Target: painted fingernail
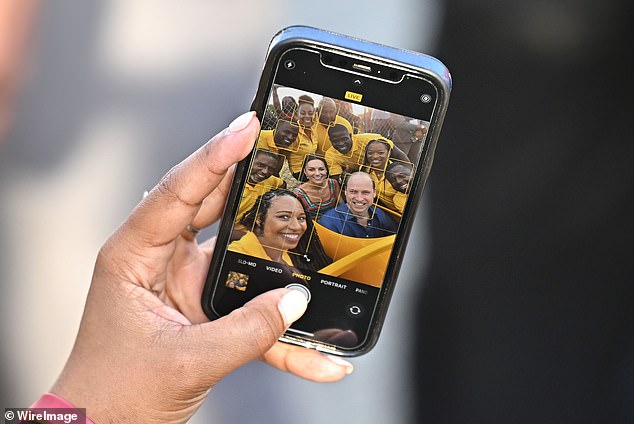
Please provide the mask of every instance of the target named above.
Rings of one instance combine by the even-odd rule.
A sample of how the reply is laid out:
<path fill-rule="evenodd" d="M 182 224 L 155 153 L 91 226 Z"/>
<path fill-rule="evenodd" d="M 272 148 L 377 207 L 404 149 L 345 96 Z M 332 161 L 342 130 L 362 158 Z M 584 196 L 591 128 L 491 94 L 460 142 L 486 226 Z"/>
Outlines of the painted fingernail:
<path fill-rule="evenodd" d="M 291 290 L 281 298 L 278 304 L 278 308 L 287 327 L 289 326 L 303 315 L 307 307 L 307 298 L 301 293 L 299 291 Z"/>
<path fill-rule="evenodd" d="M 255 111 L 251 111 L 245 113 L 234 119 L 231 123 L 228 128 L 229 132 L 237 132 L 242 130 L 247 127 L 255 115 Z"/>
<path fill-rule="evenodd" d="M 334 363 L 340 366 L 342 366 L 346 368 L 346 374 L 349 374 L 348 375 L 352 373 L 354 369 L 353 365 L 349 362 L 345 360 L 340 357 L 332 355 L 325 355 L 326 357 Z"/>

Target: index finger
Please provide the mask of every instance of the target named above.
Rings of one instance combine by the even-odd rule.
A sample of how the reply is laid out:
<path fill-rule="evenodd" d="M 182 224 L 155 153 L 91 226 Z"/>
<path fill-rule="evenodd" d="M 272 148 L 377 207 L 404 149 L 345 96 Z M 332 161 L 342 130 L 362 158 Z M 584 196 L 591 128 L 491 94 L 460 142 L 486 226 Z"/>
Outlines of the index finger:
<path fill-rule="evenodd" d="M 146 246 L 159 246 L 169 243 L 185 230 L 199 210 L 202 203 L 216 188 L 232 165 L 245 157 L 251 150 L 258 135 L 259 125 L 254 112 L 248 112 L 235 119 L 227 128 L 169 171 L 132 213 L 120 229 L 125 235 Z"/>

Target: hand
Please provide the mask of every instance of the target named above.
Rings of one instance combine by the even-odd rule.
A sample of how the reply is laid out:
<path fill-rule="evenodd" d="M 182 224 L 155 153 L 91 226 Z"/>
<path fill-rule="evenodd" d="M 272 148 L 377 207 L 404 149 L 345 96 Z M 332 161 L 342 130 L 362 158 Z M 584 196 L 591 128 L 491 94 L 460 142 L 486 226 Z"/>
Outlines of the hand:
<path fill-rule="evenodd" d="M 259 126 L 252 112 L 236 119 L 229 127 L 171 170 L 138 206 L 103 246 L 97 258 L 92 281 L 75 346 L 64 369 L 51 391 L 79 407 L 86 407 L 88 416 L 96 422 L 135 422 L 158 423 L 187 421 L 200 405 L 211 388 L 231 371 L 252 360 L 261 357 L 274 366 L 315 381 L 337 381 L 351 371 L 351 366 L 337 358 L 332 359 L 315 351 L 276 342 L 288 326 L 305 312 L 307 302 L 300 293 L 283 289 L 267 292 L 227 316 L 208 323 L 199 303 L 212 248 L 210 243 L 199 248 L 191 232 L 186 231 L 188 223 L 198 227 L 216 220 L 220 214 L 231 179 L 232 166 L 249 153 L 258 134 Z"/>

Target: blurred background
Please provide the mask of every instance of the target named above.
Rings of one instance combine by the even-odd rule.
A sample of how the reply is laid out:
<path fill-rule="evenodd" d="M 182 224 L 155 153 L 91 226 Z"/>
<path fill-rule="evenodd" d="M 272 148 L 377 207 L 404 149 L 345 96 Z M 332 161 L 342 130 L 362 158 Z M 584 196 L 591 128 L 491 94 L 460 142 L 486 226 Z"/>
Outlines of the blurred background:
<path fill-rule="evenodd" d="M 454 74 L 454 89 L 428 189 L 425 194 L 384 331 L 375 351 L 354 361 L 355 372 L 341 383 L 322 385 L 302 381 L 253 362 L 219 384 L 192 422 L 242 423 L 246 422 L 459 423 L 634 423 L 634 108 L 634 3 L 629 0 L 576 0 L 507 2 L 500 0 L 393 1 L 388 3 L 291 1 L 247 2 L 68 1 L 46 2 L 0 1 L 7 25 L 0 21 L 0 132 L 0 302 L 2 406 L 26 406 L 52 385 L 72 346 L 98 247 L 163 173 L 249 107 L 269 39 L 279 28 L 291 24 L 308 24 L 404 48 L 437 54 Z"/>
<path fill-rule="evenodd" d="M 115 0 L 91 2 L 65 0 L 54 2 L 1 0 L 1 7 L 8 18 L 0 24 L 0 43 L 8 45 L 1 71 L 12 78 L 0 78 L 3 92 L 11 87 L 11 107 L 2 108 L 3 118 L 13 116 L 12 126 L 6 125 L 0 146 L 0 307 L 2 406 L 28 405 L 50 388 L 68 356 L 77 330 L 98 248 L 141 198 L 143 191 L 153 186 L 165 172 L 251 106 L 269 41 L 280 28 L 294 24 L 306 24 L 413 50 L 429 50 L 438 27 L 438 6 L 434 0 L 420 1 L 401 0 L 370 7 L 364 1 L 328 2 L 274 0 L 265 2 L 239 0 L 230 2 L 189 0 L 180 2 Z M 403 278 L 380 345 L 374 352 L 355 361 L 357 372 L 343 383 L 323 386 L 289 377 L 258 362 L 241 369 L 217 387 L 201 412 L 191 422 L 241 423 L 246 422 L 319 422 L 337 417 L 366 422 L 404 421 L 407 409 L 401 395 L 405 390 L 405 342 L 401 329 L 409 313 L 398 306 L 418 284 L 413 277 Z M 416 263 L 424 262 L 426 246 L 422 237 L 410 251 Z M 315 408 L 315 401 L 345 399 L 346 403 L 332 402 L 330 408 Z M 416 226 L 424 226 L 425 218 L 419 218 Z M 409 265 L 402 274 L 414 272 Z"/>

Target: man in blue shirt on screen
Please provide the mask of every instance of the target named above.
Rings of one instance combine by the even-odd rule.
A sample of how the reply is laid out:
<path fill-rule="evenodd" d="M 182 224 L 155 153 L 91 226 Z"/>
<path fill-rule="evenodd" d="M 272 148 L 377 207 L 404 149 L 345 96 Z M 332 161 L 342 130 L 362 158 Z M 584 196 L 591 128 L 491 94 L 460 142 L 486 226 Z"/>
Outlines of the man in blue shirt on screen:
<path fill-rule="evenodd" d="M 354 172 L 347 178 L 344 191 L 345 202 L 335 208 L 328 211 L 320 218 L 319 223 L 323 226 L 342 235 L 361 238 L 376 238 L 394 234 L 398 228 L 398 224 L 390 215 L 373 204 L 376 194 L 374 182 L 368 173 L 362 172 Z"/>

